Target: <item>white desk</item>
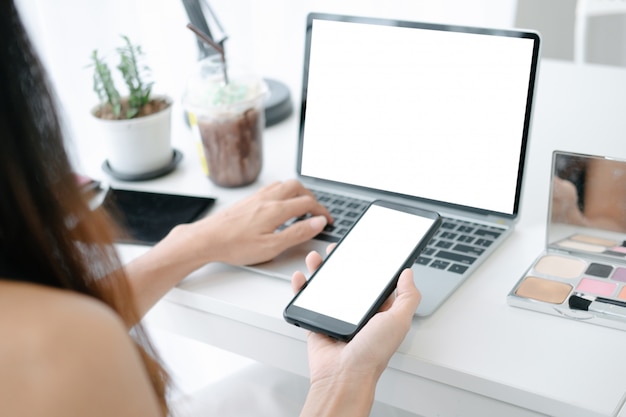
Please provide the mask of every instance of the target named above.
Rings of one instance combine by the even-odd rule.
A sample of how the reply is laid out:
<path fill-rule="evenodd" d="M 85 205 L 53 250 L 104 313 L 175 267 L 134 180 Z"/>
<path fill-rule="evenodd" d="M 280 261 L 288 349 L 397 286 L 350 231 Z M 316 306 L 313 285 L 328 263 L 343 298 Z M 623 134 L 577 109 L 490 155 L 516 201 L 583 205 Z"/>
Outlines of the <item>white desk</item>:
<path fill-rule="evenodd" d="M 626 390 L 626 333 L 507 306 L 506 295 L 543 248 L 551 153 L 555 149 L 626 157 L 626 71 L 615 69 L 546 61 L 541 65 L 520 221 L 514 234 L 432 317 L 414 320 L 412 330 L 391 361 L 378 386 L 377 399 L 423 416 L 527 416 L 548 415 L 568 417 L 626 416 L 626 411 L 620 412 Z M 282 310 L 292 295 L 288 282 L 255 274 L 215 263 L 195 272 L 174 289 L 151 312 L 152 321 L 169 330 L 302 375 L 307 373 L 304 331 L 287 324 L 282 320 Z M 236 190 L 218 189 L 203 177 L 188 133 L 181 120 L 175 124 L 176 146 L 185 152 L 185 158 L 177 171 L 164 178 L 142 183 L 116 185 L 219 197 L 217 210 L 275 179 L 286 179 L 294 176 L 298 114 L 267 130 L 264 140 L 265 164 L 260 180 L 253 186 Z M 93 153 L 86 156 L 92 175 L 103 177 Z M 144 248 L 123 245 L 120 253 L 129 260 Z"/>

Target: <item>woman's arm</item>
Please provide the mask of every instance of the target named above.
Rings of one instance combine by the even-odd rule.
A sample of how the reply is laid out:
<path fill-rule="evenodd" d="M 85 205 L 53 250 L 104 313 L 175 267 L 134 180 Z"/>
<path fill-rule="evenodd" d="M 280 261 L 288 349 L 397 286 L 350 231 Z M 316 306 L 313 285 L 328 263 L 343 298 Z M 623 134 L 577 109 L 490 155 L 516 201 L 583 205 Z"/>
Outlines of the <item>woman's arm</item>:
<path fill-rule="evenodd" d="M 581 210 L 579 208 L 579 200 L 575 185 L 571 182 L 555 176 L 552 184 L 551 221 L 557 223 L 562 223 L 582 226 L 586 226 L 588 222 Z"/>
<path fill-rule="evenodd" d="M 568 224 L 594 228 L 598 228 L 620 232 L 626 231 L 626 172 L 625 165 L 622 161 L 602 160 L 592 160 L 587 166 L 584 187 L 584 209 L 579 209 L 579 198 L 576 188 L 573 183 L 557 177 L 553 178 L 552 197 L 552 221 Z"/>
<path fill-rule="evenodd" d="M 146 253 L 127 265 L 126 270 L 141 316 L 172 288 L 193 271 L 210 262 L 223 262 L 236 265 L 248 265 L 270 260 L 289 247 L 310 239 L 322 231 L 328 222 L 332 220 L 327 209 L 316 201 L 314 195 L 295 180 L 271 184 L 249 197 L 222 211 L 191 224 L 176 226 L 168 236 Z M 314 217 L 296 223 L 278 233 L 274 230 L 290 218 L 300 216 L 310 212 Z"/>
<path fill-rule="evenodd" d="M 589 226 L 621 232 L 626 232 L 626 171 L 624 162 L 609 160 L 594 160 L 589 163 L 585 187 L 584 214 Z"/>

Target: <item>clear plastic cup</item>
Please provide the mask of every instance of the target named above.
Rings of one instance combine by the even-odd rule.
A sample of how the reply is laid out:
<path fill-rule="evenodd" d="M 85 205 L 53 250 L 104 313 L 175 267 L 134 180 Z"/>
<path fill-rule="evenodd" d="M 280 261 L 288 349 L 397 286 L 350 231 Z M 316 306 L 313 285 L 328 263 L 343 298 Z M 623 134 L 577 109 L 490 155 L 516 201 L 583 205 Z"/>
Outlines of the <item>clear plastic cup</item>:
<path fill-rule="evenodd" d="M 188 81 L 183 103 L 188 115 L 190 124 L 201 144 L 200 156 L 206 173 L 214 184 L 224 187 L 237 187 L 251 184 L 257 179 L 262 167 L 262 140 L 265 124 L 264 103 L 268 88 L 261 78 L 243 69 L 235 68 L 226 72 L 220 56 L 213 56 L 199 61 L 195 71 Z"/>

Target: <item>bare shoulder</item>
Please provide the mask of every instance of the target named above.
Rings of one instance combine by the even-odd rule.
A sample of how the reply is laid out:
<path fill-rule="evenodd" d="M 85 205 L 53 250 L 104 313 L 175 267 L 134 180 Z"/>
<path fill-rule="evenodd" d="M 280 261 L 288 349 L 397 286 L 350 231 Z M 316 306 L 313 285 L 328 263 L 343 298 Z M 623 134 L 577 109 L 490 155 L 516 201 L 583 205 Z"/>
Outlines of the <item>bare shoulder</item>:
<path fill-rule="evenodd" d="M 122 321 L 112 309 L 95 299 L 76 293 L 29 284 L 0 281 L 0 341 L 0 370 L 0 415 L 93 416 L 106 415 L 158 415 L 155 398 L 139 355 Z"/>
<path fill-rule="evenodd" d="M 26 353 L 44 353 L 53 349 L 66 348 L 73 344 L 88 347 L 105 333 L 125 333 L 119 318 L 108 306 L 90 297 L 70 291 L 56 289 L 37 285 L 7 281 L 0 281 L 0 337 L 11 342 L 1 344 L 0 349 L 13 349 L 22 347 L 16 351 Z"/>

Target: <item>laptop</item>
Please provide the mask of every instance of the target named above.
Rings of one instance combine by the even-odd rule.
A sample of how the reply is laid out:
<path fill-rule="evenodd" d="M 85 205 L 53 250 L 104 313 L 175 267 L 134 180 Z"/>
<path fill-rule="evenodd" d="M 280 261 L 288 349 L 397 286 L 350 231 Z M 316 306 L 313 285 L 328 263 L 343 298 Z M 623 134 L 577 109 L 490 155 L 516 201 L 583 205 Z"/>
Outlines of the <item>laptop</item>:
<path fill-rule="evenodd" d="M 502 243 L 513 230 L 518 218 L 540 45 L 539 34 L 529 31 L 479 28 L 350 16 L 312 13 L 307 18 L 303 83 L 297 166 L 298 177 L 330 210 L 335 222 L 317 238 L 288 250 L 270 262 L 249 267 L 256 271 L 286 279 L 296 270 L 306 271 L 304 258 L 312 249 L 324 254 L 329 242 L 338 241 L 372 200 L 379 199 L 398 202 L 436 211 L 444 218 L 440 229 L 413 266 L 415 281 L 423 296 L 416 316 L 430 316 Z"/>

